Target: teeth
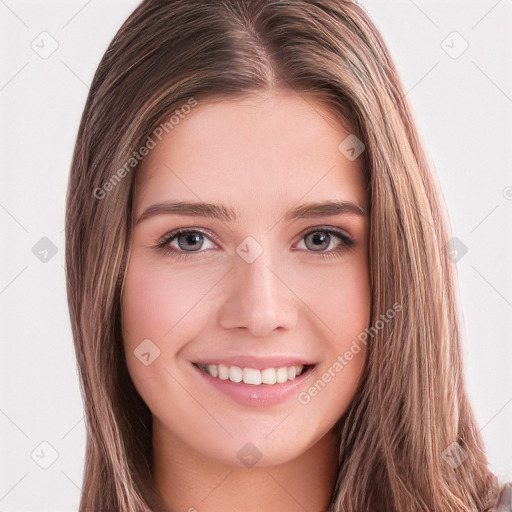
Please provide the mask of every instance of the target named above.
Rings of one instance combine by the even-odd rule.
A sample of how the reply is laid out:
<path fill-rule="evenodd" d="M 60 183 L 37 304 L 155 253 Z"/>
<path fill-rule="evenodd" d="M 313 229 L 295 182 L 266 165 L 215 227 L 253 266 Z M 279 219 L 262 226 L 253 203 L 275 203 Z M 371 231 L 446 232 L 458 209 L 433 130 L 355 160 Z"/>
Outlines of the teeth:
<path fill-rule="evenodd" d="M 243 378 L 243 373 L 242 369 L 236 366 L 230 366 L 229 371 L 229 380 L 233 381 L 234 382 L 241 382 Z"/>
<path fill-rule="evenodd" d="M 229 377 L 229 368 L 222 364 L 218 364 L 220 365 L 210 365 L 213 366 L 217 366 L 218 372 L 218 378 L 222 380 L 227 380 Z M 206 369 L 203 367 L 202 365 L 203 369 Z M 205 370 L 208 371 L 208 369 Z M 212 375 L 213 377 L 213 372 Z"/>
<path fill-rule="evenodd" d="M 288 379 L 287 368 L 285 367 L 281 367 L 277 369 L 276 374 L 276 379 L 278 383 L 283 383 L 287 381 Z"/>
<path fill-rule="evenodd" d="M 243 373 L 243 382 L 247 384 L 258 385 L 262 383 L 262 375 L 260 371 L 256 369 L 244 368 Z"/>
<path fill-rule="evenodd" d="M 261 372 L 261 381 L 266 384 L 274 384 L 277 382 L 276 377 L 276 370 L 273 368 L 269 368 L 262 371 Z"/>
<path fill-rule="evenodd" d="M 284 383 L 290 380 L 292 381 L 302 373 L 304 369 L 304 365 L 297 365 L 288 367 L 268 368 L 261 370 L 250 368 L 241 368 L 237 366 L 229 366 L 222 364 L 207 364 L 209 365 L 197 364 L 200 368 L 214 377 L 224 380 L 230 380 L 233 382 L 242 382 L 253 385 L 259 385 L 263 384 L 272 385 L 278 383 Z"/>

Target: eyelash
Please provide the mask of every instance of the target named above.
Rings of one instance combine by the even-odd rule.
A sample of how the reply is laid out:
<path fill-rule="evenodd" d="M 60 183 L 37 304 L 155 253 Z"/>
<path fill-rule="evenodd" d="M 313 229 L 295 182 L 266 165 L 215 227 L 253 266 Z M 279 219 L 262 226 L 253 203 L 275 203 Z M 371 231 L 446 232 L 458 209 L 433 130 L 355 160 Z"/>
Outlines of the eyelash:
<path fill-rule="evenodd" d="M 336 236 L 342 243 L 333 249 L 326 251 L 315 251 L 307 250 L 305 251 L 311 253 L 316 257 L 325 258 L 338 257 L 355 246 L 355 240 L 340 229 L 331 227 L 318 226 L 305 232 L 301 236 L 300 240 L 312 233 L 320 232 Z M 181 252 L 169 246 L 172 241 L 180 235 L 194 233 L 199 233 L 211 239 L 213 238 L 210 234 L 200 229 L 190 228 L 179 228 L 164 235 L 156 244 L 154 248 L 166 255 L 181 259 L 187 259 L 194 258 L 196 254 L 199 254 L 206 251 L 195 251 Z"/>

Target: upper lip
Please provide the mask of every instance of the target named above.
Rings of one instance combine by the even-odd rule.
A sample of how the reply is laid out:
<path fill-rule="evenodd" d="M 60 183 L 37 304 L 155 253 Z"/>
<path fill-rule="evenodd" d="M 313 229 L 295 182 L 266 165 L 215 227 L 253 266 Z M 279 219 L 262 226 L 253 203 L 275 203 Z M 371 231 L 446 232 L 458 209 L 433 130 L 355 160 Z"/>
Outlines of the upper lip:
<path fill-rule="evenodd" d="M 200 364 L 206 366 L 209 364 L 224 364 L 228 366 L 237 366 L 241 368 L 252 368 L 262 370 L 268 368 L 275 368 L 302 365 L 314 365 L 315 363 L 306 358 L 298 356 L 285 356 L 263 357 L 256 357 L 245 355 L 239 355 L 237 356 L 216 357 L 208 358 L 202 358 L 202 360 L 194 361 L 195 364 Z"/>

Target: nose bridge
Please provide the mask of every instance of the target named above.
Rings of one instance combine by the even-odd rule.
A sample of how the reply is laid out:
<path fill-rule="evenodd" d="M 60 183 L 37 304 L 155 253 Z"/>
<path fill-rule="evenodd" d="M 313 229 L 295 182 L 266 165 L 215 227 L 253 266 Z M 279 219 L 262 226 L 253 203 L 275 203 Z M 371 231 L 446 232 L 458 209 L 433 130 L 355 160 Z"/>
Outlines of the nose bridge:
<path fill-rule="evenodd" d="M 267 311 L 268 313 L 272 312 L 279 301 L 278 295 L 282 295 L 282 290 L 278 290 L 278 283 L 275 275 L 271 270 L 275 265 L 275 259 L 270 256 L 270 251 L 266 251 L 266 254 L 262 254 L 258 259 L 251 263 L 240 263 L 240 272 L 241 276 L 240 283 L 241 289 L 244 293 L 240 297 L 247 297 L 258 306 L 261 311 Z"/>
<path fill-rule="evenodd" d="M 295 325 L 297 314 L 297 308 L 293 295 L 284 283 L 279 279 L 279 259 L 277 254 L 269 248 L 262 248 L 259 255 L 253 260 L 244 258 L 244 253 L 235 259 L 235 268 L 232 274 L 233 283 L 221 309 L 221 322 L 224 328 L 242 327 L 249 329 L 255 336 L 266 336 L 279 327 L 290 329 Z M 247 249 L 247 245 L 241 243 L 241 248 Z"/>

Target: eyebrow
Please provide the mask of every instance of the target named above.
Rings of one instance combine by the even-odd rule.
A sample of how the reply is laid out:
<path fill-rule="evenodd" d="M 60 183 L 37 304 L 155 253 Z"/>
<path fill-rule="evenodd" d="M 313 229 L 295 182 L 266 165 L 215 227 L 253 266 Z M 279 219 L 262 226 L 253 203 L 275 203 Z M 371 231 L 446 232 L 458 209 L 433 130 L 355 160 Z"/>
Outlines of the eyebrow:
<path fill-rule="evenodd" d="M 186 216 L 199 216 L 233 222 L 237 220 L 237 214 L 235 209 L 226 207 L 227 206 L 203 202 L 168 201 L 161 203 L 155 204 L 147 208 L 140 216 L 135 223 L 138 224 L 151 217 L 163 214 L 170 214 Z M 301 205 L 289 211 L 284 215 L 284 219 L 287 221 L 333 215 L 350 214 L 354 214 L 365 217 L 368 213 L 364 208 L 354 203 L 343 200 L 317 202 Z"/>

